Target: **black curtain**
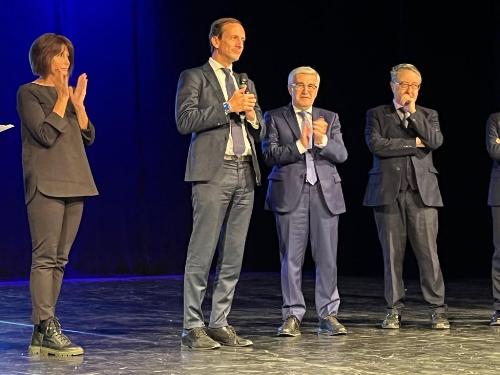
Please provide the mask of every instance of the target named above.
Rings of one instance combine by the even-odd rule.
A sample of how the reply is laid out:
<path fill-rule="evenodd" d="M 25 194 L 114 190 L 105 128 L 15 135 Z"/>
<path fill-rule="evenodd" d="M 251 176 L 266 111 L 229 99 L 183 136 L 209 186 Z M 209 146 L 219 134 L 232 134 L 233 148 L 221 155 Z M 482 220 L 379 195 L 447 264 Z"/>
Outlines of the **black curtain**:
<path fill-rule="evenodd" d="M 349 158 L 340 168 L 348 211 L 340 219 L 339 274 L 382 276 L 382 258 L 371 210 L 361 206 L 371 159 L 363 138 L 365 112 L 370 107 L 390 102 L 389 73 L 391 66 L 403 62 L 413 63 L 422 71 L 423 81 L 418 103 L 438 110 L 445 142 L 434 154 L 445 205 L 440 211 L 439 252 L 445 276 L 489 276 L 492 250 L 490 213 L 486 201 L 491 162 L 485 150 L 485 122 L 489 113 L 500 110 L 500 60 L 499 5 L 494 1 L 477 1 L 472 4 L 447 6 L 436 2 L 428 7 L 417 1 L 353 2 L 293 1 L 279 7 L 270 3 L 232 5 L 190 1 L 172 2 L 157 0 L 91 1 L 31 1 L 18 2 L 0 1 L 1 60 L 0 123 L 14 123 L 16 128 L 0 134 L 1 189 L 0 194 L 0 278 L 26 278 L 30 263 L 30 239 L 23 196 L 19 123 L 15 109 L 15 94 L 18 86 L 34 79 L 28 64 L 28 51 L 33 39 L 45 32 L 63 33 L 74 42 L 76 54 L 73 82 L 82 71 L 89 75 L 87 110 L 97 129 L 96 143 L 88 149 L 88 156 L 101 196 L 87 200 L 84 216 L 67 271 L 69 276 L 133 274 L 182 274 L 191 227 L 190 187 L 183 179 L 189 137 L 177 134 L 174 119 L 174 104 L 177 79 L 181 70 L 203 64 L 209 57 L 208 33 L 210 24 L 216 18 L 227 16 L 239 18 L 245 26 L 248 41 L 240 62 L 235 63 L 235 70 L 247 73 L 256 83 L 261 108 L 267 110 L 289 103 L 286 81 L 289 71 L 300 65 L 314 66 L 321 73 L 321 85 L 316 105 L 339 113 Z M 265 186 L 257 191 L 254 213 L 248 237 L 244 266 L 245 271 L 279 271 L 278 253 L 273 216 L 263 210 Z M 408 276 L 417 276 L 414 261 L 409 257 Z M 308 257 L 305 269 L 311 269 L 312 263 Z"/>

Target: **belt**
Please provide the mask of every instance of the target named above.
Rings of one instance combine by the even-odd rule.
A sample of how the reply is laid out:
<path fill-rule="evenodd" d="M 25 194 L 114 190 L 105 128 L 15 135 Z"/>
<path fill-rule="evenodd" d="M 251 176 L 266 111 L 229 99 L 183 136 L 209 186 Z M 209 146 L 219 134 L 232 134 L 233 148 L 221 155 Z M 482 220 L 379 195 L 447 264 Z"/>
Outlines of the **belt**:
<path fill-rule="evenodd" d="M 252 157 L 249 155 L 235 156 L 237 155 L 224 155 L 224 160 L 228 161 L 245 162 L 250 162 L 252 161 Z"/>

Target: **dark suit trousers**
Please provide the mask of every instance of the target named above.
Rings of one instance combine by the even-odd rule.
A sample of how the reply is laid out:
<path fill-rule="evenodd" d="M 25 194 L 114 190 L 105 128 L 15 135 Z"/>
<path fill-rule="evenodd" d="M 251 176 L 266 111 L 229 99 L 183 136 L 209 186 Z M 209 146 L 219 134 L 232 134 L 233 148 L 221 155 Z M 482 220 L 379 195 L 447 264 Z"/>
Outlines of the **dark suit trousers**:
<path fill-rule="evenodd" d="M 500 310 L 500 206 L 492 206 L 493 230 L 493 236 L 494 248 L 495 248 L 492 260 L 492 284 L 493 288 L 494 308 L 496 310 Z"/>
<path fill-rule="evenodd" d="M 281 281 L 283 300 L 282 314 L 284 320 L 290 315 L 295 315 L 301 321 L 307 309 L 301 287 L 302 277 L 302 268 L 309 237 L 311 242 L 311 249 L 316 268 L 315 303 L 318 316 L 324 318 L 331 314 L 337 315 L 340 301 L 337 285 L 337 266 L 336 262 L 337 252 L 339 216 L 331 214 L 326 205 L 319 182 L 313 186 L 306 183 L 297 207 L 291 212 L 282 214 L 275 213 L 279 242 L 281 266 Z"/>
<path fill-rule="evenodd" d="M 424 299 L 429 303 L 431 309 L 440 312 L 446 311 L 446 306 L 444 301 L 445 289 L 437 252 L 438 214 L 436 208 L 424 205 L 418 192 L 410 190 L 400 191 L 395 203 L 374 208 L 374 214 L 380 242 L 383 250 L 384 266 L 385 296 L 388 309 L 399 312 L 404 306 L 405 292 L 403 278 L 403 267 L 407 238 L 409 240 L 417 261 L 420 273 L 420 283 Z"/>
<path fill-rule="evenodd" d="M 212 297 L 212 308 L 209 327 L 216 328 L 228 325 L 227 320 L 231 307 L 236 285 L 240 274 L 246 238 L 254 201 L 254 183 L 255 179 L 251 162 L 224 161 L 223 166 L 210 181 L 194 183 L 192 189 L 193 221 L 193 228 L 188 249 L 184 279 L 184 320 L 183 324 L 185 329 L 204 326 L 204 319 L 202 309 L 202 304 L 207 288 L 209 272 L 216 248 L 218 248 L 218 257 Z"/>
<path fill-rule="evenodd" d="M 34 197 L 27 205 L 29 223 L 32 242 L 32 261 L 30 279 L 30 288 L 33 308 L 32 315 L 33 324 L 38 324 L 42 321 L 54 316 L 57 302 L 62 284 L 65 266 L 68 262 L 69 253 L 76 236 L 82 216 L 84 201 L 82 197 L 60 198 L 48 197 L 37 191 Z"/>

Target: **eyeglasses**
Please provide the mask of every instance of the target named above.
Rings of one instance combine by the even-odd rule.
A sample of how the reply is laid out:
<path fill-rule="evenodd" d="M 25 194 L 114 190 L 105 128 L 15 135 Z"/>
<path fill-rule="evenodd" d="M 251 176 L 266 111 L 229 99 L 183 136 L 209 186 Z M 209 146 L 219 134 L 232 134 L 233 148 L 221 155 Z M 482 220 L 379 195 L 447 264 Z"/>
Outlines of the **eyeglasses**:
<path fill-rule="evenodd" d="M 403 89 L 406 90 L 409 88 L 411 88 L 415 90 L 419 90 L 421 86 L 421 84 L 404 82 L 399 82 L 393 81 L 393 83 L 397 85 Z"/>
<path fill-rule="evenodd" d="M 318 86 L 313 84 L 310 84 L 306 85 L 303 83 L 294 83 L 290 85 L 293 89 L 298 90 L 302 90 L 302 91 L 306 89 L 309 91 L 313 91 L 317 90 Z"/>

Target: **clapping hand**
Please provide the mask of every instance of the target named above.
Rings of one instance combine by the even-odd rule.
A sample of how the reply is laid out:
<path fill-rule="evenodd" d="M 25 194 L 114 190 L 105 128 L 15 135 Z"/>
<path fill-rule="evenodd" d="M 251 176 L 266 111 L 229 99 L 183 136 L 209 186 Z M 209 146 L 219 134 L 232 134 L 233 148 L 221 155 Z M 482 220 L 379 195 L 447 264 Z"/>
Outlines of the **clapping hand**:
<path fill-rule="evenodd" d="M 310 149 L 310 144 L 311 134 L 313 133 L 313 129 L 310 123 L 306 122 L 303 126 L 301 132 L 300 141 L 302 145 L 305 149 Z"/>
<path fill-rule="evenodd" d="M 86 95 L 88 78 L 86 73 L 82 73 L 78 78 L 76 88 L 69 87 L 69 95 L 73 104 L 77 108 L 84 108 L 84 100 Z"/>
<path fill-rule="evenodd" d="M 328 128 L 328 124 L 324 118 L 323 117 L 319 117 L 318 119 L 313 121 L 313 127 L 314 143 L 315 145 L 319 145 L 323 144 L 323 138 L 326 134 Z"/>
<path fill-rule="evenodd" d="M 53 74 L 53 78 L 52 80 L 58 96 L 58 98 L 64 99 L 68 99 L 70 94 L 69 91 L 67 70 L 58 70 Z"/>

